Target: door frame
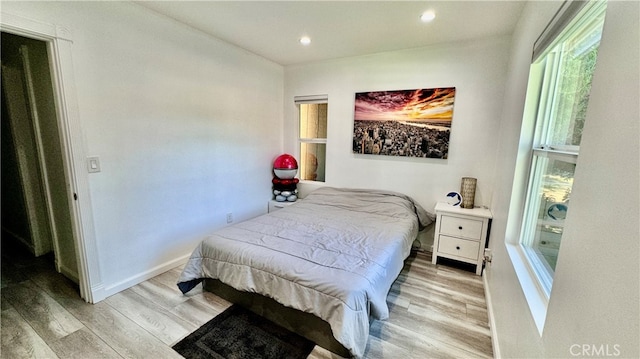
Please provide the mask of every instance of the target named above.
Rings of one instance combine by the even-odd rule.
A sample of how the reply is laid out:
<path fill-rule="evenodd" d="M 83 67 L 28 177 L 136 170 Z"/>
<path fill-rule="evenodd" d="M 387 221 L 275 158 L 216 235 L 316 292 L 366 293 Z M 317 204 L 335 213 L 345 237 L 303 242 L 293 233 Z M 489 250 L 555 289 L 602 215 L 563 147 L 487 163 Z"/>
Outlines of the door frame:
<path fill-rule="evenodd" d="M 78 267 L 80 294 L 83 299 L 90 303 L 97 303 L 106 297 L 100 272 L 90 196 L 84 139 L 81 127 L 73 69 L 72 55 L 73 43 L 72 34 L 67 27 L 42 22 L 2 11 L 0 18 L 0 30 L 9 33 L 46 42 L 52 78 L 60 140 L 63 154 L 63 163 L 69 203 L 71 210 L 71 217 Z"/>

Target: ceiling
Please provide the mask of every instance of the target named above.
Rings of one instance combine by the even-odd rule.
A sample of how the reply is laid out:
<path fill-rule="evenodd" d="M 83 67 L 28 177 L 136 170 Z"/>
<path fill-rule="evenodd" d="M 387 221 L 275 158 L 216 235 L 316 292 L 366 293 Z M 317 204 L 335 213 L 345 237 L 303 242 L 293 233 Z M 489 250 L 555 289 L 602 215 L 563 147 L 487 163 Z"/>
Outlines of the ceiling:
<path fill-rule="evenodd" d="M 138 4 L 282 65 L 290 65 L 397 50 L 422 47 L 434 44 L 467 40 L 511 34 L 525 5 L 524 1 L 476 1 L 139 1 Z M 420 22 L 420 15 L 427 10 L 435 11 L 436 19 L 429 23 Z M 300 36 L 309 36 L 313 42 L 307 46 L 300 45 Z"/>

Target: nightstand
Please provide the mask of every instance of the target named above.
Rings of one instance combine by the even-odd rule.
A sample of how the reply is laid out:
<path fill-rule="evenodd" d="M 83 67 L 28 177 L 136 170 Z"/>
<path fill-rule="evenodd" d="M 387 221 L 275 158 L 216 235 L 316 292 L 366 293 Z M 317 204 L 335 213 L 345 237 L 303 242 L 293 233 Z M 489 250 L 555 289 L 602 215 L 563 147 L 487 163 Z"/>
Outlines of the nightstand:
<path fill-rule="evenodd" d="M 476 265 L 476 274 L 480 275 L 482 271 L 484 252 L 489 233 L 490 221 L 492 218 L 492 212 L 487 208 L 481 208 L 465 209 L 458 206 L 452 206 L 444 202 L 438 202 L 435 207 L 436 217 L 436 221 L 432 259 L 432 263 L 436 265 L 438 257 L 442 257 L 451 259 Z"/>
<path fill-rule="evenodd" d="M 281 202 L 274 200 L 270 200 L 268 204 L 268 213 L 270 213 L 296 203 L 297 202 L 293 202 L 285 201 Z"/>

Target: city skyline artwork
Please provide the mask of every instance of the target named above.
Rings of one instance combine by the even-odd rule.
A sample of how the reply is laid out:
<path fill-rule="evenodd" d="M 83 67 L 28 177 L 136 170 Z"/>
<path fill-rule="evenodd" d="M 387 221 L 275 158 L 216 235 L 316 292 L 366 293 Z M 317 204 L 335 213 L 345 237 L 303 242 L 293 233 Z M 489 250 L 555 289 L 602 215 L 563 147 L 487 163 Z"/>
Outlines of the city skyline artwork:
<path fill-rule="evenodd" d="M 455 87 L 442 88 L 365 92 L 355 94 L 354 128 L 353 137 L 353 153 L 360 154 L 415 157 L 447 159 L 455 95 Z"/>

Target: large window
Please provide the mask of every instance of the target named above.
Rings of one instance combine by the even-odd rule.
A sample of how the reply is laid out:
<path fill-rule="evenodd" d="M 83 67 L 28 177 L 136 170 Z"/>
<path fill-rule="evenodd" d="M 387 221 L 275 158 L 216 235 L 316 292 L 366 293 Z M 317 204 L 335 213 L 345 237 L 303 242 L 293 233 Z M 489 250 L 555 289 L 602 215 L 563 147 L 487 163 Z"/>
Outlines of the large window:
<path fill-rule="evenodd" d="M 325 176 L 326 151 L 327 133 L 327 118 L 328 104 L 326 96 L 310 96 L 308 97 L 296 97 L 295 101 L 298 107 L 299 117 L 300 170 L 299 175 L 301 180 L 325 182 Z"/>
<path fill-rule="evenodd" d="M 588 3 L 574 14 L 570 20 L 550 39 L 544 49 L 535 53 L 536 57 L 531 65 L 525 119 L 535 119 L 535 128 L 527 193 L 520 244 L 532 271 L 536 276 L 541 288 L 548 298 L 550 293 L 565 225 L 564 220 L 571 207 L 571 194 L 576 166 L 580 151 L 580 143 L 588 105 L 592 78 L 595 67 L 604 18 L 606 2 L 600 1 Z"/>

